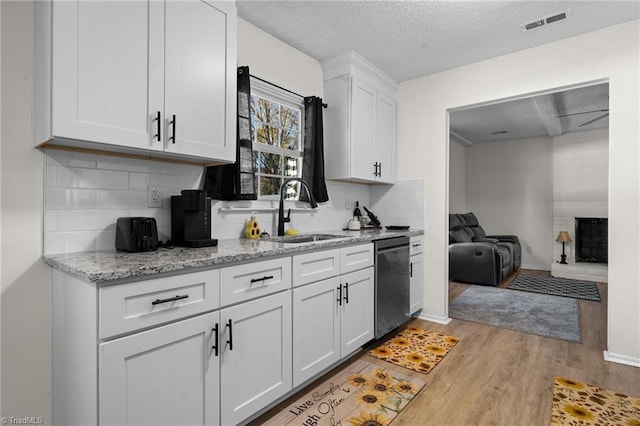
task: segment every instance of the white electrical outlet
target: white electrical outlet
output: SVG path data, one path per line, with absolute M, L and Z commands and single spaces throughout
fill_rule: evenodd
M 527 244 L 526 249 L 527 253 L 532 253 L 532 247 L 528 245 Z
M 351 210 L 352 207 L 351 207 L 353 203 L 349 197 L 347 197 L 347 199 L 345 201 L 345 210 Z
M 160 190 L 157 186 L 149 185 L 148 188 L 148 200 L 147 207 L 152 208 L 162 208 L 162 199 Z

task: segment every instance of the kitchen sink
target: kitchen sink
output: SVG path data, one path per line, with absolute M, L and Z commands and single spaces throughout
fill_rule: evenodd
M 348 237 L 343 235 L 323 234 L 303 234 L 299 235 L 285 236 L 280 236 L 268 237 L 269 241 L 286 243 L 290 243 L 294 244 L 299 243 L 313 242 L 330 240 L 342 238 L 346 238 Z

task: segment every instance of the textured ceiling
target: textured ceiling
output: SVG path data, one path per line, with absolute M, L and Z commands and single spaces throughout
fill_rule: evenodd
M 466 144 L 540 137 L 552 137 L 572 132 L 608 128 L 609 88 L 608 83 L 568 90 L 475 108 L 452 112 L 450 118 L 451 139 Z
M 238 14 L 242 18 L 319 61 L 330 58 L 349 50 L 355 50 L 398 81 L 402 81 L 449 69 L 639 18 L 640 14 L 640 2 L 636 1 L 369 1 L 237 0 Z M 570 9 L 568 19 L 525 32 L 520 29 L 522 24 L 562 12 Z

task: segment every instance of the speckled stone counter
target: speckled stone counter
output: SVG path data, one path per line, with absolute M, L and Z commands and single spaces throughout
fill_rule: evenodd
M 172 249 L 162 248 L 154 252 L 131 253 L 119 252 L 115 250 L 73 253 L 43 256 L 44 263 L 83 280 L 98 283 L 146 276 L 177 271 L 189 272 L 189 268 L 204 268 L 291 254 L 373 241 L 379 239 L 401 236 L 416 236 L 424 234 L 422 230 L 397 231 L 379 230 L 364 230 L 362 231 L 329 231 L 324 233 L 341 236 L 342 238 L 294 244 L 281 242 L 275 242 L 263 239 L 258 240 L 240 239 L 220 239 L 217 247 L 203 248 L 190 248 L 176 247 Z

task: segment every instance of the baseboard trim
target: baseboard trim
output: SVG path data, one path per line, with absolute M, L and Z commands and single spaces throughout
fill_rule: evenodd
M 421 314 L 416 317 L 423 320 L 441 324 L 446 325 L 450 323 L 451 322 L 451 318 L 447 317 L 431 315 L 423 313 L 419 313 Z
M 640 367 L 640 358 L 633 357 L 612 353 L 608 351 L 604 351 L 604 359 L 607 361 L 631 366 L 636 367 Z

